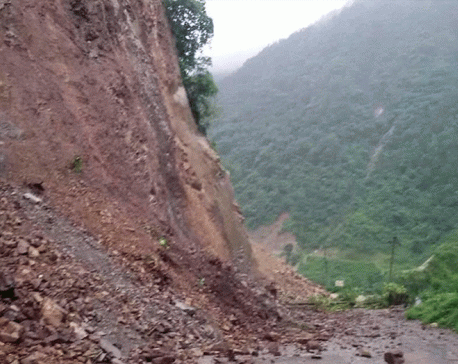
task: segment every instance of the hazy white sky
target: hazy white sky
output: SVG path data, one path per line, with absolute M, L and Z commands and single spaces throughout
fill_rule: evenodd
M 205 53 L 213 58 L 214 72 L 232 70 L 240 66 L 244 60 L 253 56 L 266 46 L 280 39 L 286 38 L 296 31 L 313 23 L 329 12 L 342 7 L 349 0 L 206 0 L 206 6 L 207 14 L 213 18 L 215 31 L 210 50 Z

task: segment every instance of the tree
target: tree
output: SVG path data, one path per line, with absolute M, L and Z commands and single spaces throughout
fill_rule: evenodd
M 211 104 L 210 100 L 212 96 L 216 95 L 217 89 L 212 76 L 208 69 L 211 64 L 211 58 L 202 56 L 202 48 L 211 41 L 214 31 L 213 22 L 211 18 L 207 15 L 205 7 L 205 0 L 163 0 L 167 16 L 171 25 L 172 31 L 175 37 L 181 75 L 193 115 L 200 131 L 205 133 L 207 125 L 206 120 L 211 114 Z
M 205 134 L 208 124 L 209 117 L 213 114 L 213 110 L 211 101 L 213 96 L 217 94 L 217 88 L 210 72 L 206 71 L 194 74 L 189 77 L 183 77 L 183 81 L 190 104 L 191 110 L 198 126 L 199 131 Z

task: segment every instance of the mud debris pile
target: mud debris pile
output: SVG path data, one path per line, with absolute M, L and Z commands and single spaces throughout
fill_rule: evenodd
M 266 287 L 232 266 L 215 258 L 207 261 L 197 253 L 187 262 L 176 248 L 158 248 L 159 261 L 150 256 L 130 255 L 107 249 L 83 229 L 57 214 L 45 201 L 38 202 L 27 197 L 30 192 L 28 188 L 18 189 L 0 182 L 0 358 L 7 363 L 144 363 L 193 363 L 206 354 L 225 358 L 250 357 L 264 351 L 278 355 L 280 344 L 296 341 L 305 345 L 313 336 L 291 326 L 292 320 L 289 311 L 278 302 L 272 292 L 272 283 Z M 183 289 L 181 279 L 174 280 L 178 270 L 194 277 L 188 289 Z

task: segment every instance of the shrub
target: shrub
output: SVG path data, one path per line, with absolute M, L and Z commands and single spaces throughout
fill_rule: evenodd
M 385 284 L 383 288 L 383 296 L 388 306 L 407 304 L 409 300 L 409 295 L 406 288 L 402 285 L 392 282 Z

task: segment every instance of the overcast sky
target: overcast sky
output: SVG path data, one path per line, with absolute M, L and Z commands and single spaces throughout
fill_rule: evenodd
M 343 7 L 349 0 L 206 0 L 206 6 L 207 14 L 214 20 L 214 35 L 211 45 L 211 49 L 205 52 L 213 58 L 213 72 L 231 71 L 240 66 L 244 60 L 253 56 L 265 47 L 280 39 L 286 38 L 294 32 L 315 22 L 330 11 Z

